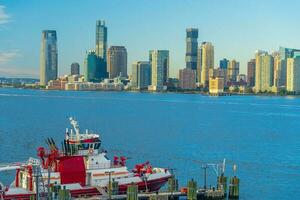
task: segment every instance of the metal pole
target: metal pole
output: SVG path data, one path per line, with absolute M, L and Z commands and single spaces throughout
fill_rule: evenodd
M 203 167 L 202 165 L 202 169 L 204 169 L 204 189 L 207 189 L 207 171 L 208 165 L 204 165 Z

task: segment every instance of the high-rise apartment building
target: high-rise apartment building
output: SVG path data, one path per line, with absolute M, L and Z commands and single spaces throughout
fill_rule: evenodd
M 201 69 L 201 84 L 205 87 L 207 87 L 209 83 L 209 69 L 213 69 L 214 67 L 214 46 L 209 42 L 203 42 L 201 46 L 201 51 L 200 49 L 201 55 L 201 66 L 198 67 L 198 69 Z
M 179 88 L 184 89 L 191 90 L 196 88 L 196 70 L 193 70 L 189 68 L 184 68 L 186 69 L 180 69 L 179 72 Z
M 256 54 L 256 67 L 255 85 L 255 91 L 256 93 L 260 92 L 271 91 L 272 89 L 274 79 L 274 60 L 273 56 L 264 51 L 257 51 Z
M 107 63 L 109 75 L 109 78 L 114 78 L 119 76 L 123 77 L 127 77 L 127 51 L 125 47 L 123 46 L 110 46 L 107 53 Z
M 107 73 L 105 63 L 103 59 L 97 56 L 95 51 L 94 50 L 90 50 L 89 52 L 88 50 L 84 63 L 84 75 L 85 81 L 92 82 L 99 82 L 102 80 L 107 77 Z
M 286 71 L 287 59 L 282 59 L 281 56 L 282 56 L 280 52 L 275 52 L 273 53 L 274 61 L 274 80 L 273 84 L 274 88 L 276 88 L 286 86 L 286 78 L 287 74 Z
M 228 65 L 227 72 L 227 77 L 228 81 L 232 82 L 236 82 L 237 81 L 237 77 L 239 74 L 239 67 L 240 63 L 235 60 L 230 60 Z
M 247 64 L 247 82 L 248 86 L 253 87 L 255 86 L 255 69 L 256 61 L 255 59 L 251 59 Z
M 140 89 L 144 89 L 148 88 L 149 85 L 151 85 L 151 67 L 150 62 L 146 61 L 137 61 L 132 64 L 132 70 L 131 85 L 133 88 Z
M 164 84 L 167 82 L 169 74 L 169 51 L 167 50 L 152 50 L 150 51 L 151 55 L 150 57 L 151 65 L 151 86 L 148 87 L 149 90 L 158 91 L 160 91 L 164 89 Z
M 50 80 L 54 80 L 57 79 L 58 71 L 58 62 L 57 41 L 57 35 L 55 30 L 44 30 L 42 33 L 42 39 L 40 57 L 40 85 L 41 85 L 45 86 Z
M 186 29 L 186 58 L 185 56 L 186 64 L 186 68 L 193 69 L 191 70 L 196 70 L 197 68 L 197 56 L 198 44 L 197 40 L 198 36 L 198 29 L 194 28 L 190 28 Z
M 80 73 L 80 67 L 79 63 L 74 62 L 74 63 L 71 64 L 71 75 L 79 75 Z
M 297 93 L 295 94 L 299 94 L 300 92 L 300 56 L 296 56 L 295 58 L 287 58 L 287 91 Z
M 105 21 L 99 20 L 97 20 L 96 23 L 96 55 L 101 58 L 102 58 L 104 62 L 106 62 L 107 56 L 107 27 L 105 25 Z
M 225 58 L 224 57 L 221 61 L 220 59 L 219 68 L 223 69 L 227 69 L 229 64 L 229 60 Z

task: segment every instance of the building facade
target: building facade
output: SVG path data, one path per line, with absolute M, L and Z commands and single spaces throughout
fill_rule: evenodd
M 274 54 L 273 52 L 274 62 L 274 81 L 273 85 L 275 88 L 282 87 L 286 86 L 287 68 L 287 59 L 283 59 L 281 58 L 281 54 L 279 52 L 275 52 Z
M 180 69 L 179 72 L 179 83 L 178 87 L 185 90 L 191 90 L 196 88 L 196 70 L 193 70 L 189 68 L 184 68 L 186 69 Z
M 150 84 L 151 86 L 151 67 L 150 62 L 146 61 L 137 61 L 132 64 L 132 72 L 131 85 L 133 88 L 140 89 L 147 89 Z
M 212 94 L 216 94 L 216 95 L 224 92 L 224 79 L 220 77 L 210 77 L 209 80 L 209 93 Z
M 85 81 L 90 82 L 99 82 L 105 78 L 107 77 L 107 73 L 105 63 L 103 59 L 97 56 L 95 51 L 93 50 L 91 50 L 87 52 L 86 57 L 84 63 L 84 73 Z
M 255 59 L 251 59 L 247 64 L 247 85 L 250 87 L 254 87 L 255 85 L 255 69 L 256 61 Z
M 219 64 L 219 68 L 223 69 L 227 69 L 229 64 L 229 60 L 226 59 L 226 58 L 222 58 L 224 59 L 220 60 Z
M 186 68 L 193 69 L 191 70 L 196 70 L 197 68 L 197 59 L 198 41 L 197 43 L 198 35 L 198 29 L 194 28 L 188 28 L 190 29 L 186 29 L 186 54 L 185 58 L 186 62 Z
M 259 92 L 272 91 L 272 88 L 274 80 L 274 60 L 273 56 L 264 51 L 257 51 L 256 54 L 256 68 L 255 75 L 256 73 L 255 80 L 255 92 L 257 93 Z
M 114 78 L 119 76 L 123 77 L 127 77 L 127 51 L 125 47 L 123 46 L 112 46 L 108 49 L 107 56 L 107 64 L 108 68 L 109 78 Z
M 150 57 L 151 65 L 151 86 L 147 88 L 150 90 L 156 91 L 160 91 L 164 89 L 164 86 L 167 82 L 169 74 L 169 51 L 167 50 L 152 50 L 150 51 L 151 55 Z
M 300 56 L 296 56 L 295 58 L 287 58 L 287 91 L 297 93 L 295 94 L 299 94 L 300 92 Z
M 207 87 L 209 83 L 209 69 L 213 69 L 214 67 L 214 46 L 209 42 L 203 42 L 201 46 L 201 64 L 200 68 L 201 70 L 201 84 L 205 87 Z
M 55 30 L 44 30 L 42 33 L 42 39 L 40 57 L 40 85 L 44 86 L 48 85 L 46 84 L 51 80 L 56 80 L 58 75 L 58 61 L 57 40 L 57 35 Z
M 79 75 L 80 73 L 80 67 L 79 63 L 74 62 L 74 63 L 71 64 L 71 75 Z
M 101 58 L 102 58 L 104 62 L 106 62 L 107 56 L 107 27 L 105 25 L 105 21 L 101 20 L 97 20 L 96 23 L 96 49 L 96 55 Z
M 239 67 L 240 63 L 235 60 L 230 60 L 228 65 L 227 72 L 227 77 L 228 81 L 232 82 L 236 82 L 237 81 L 237 77 L 239 74 Z

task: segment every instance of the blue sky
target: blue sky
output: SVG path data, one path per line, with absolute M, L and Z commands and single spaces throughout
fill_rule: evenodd
M 57 29 L 58 39 L 59 63 L 59 75 L 68 73 L 72 62 L 79 62 L 82 68 L 86 50 L 94 48 L 95 38 L 95 20 L 100 19 L 105 20 L 108 28 L 108 45 L 124 45 L 128 52 L 128 71 L 131 72 L 131 65 L 134 60 L 147 60 L 149 49 L 170 49 L 170 75 L 176 77 L 179 69 L 185 67 L 185 29 L 191 27 L 199 28 L 199 35 L 198 42 L 209 41 L 215 45 L 215 65 L 217 66 L 221 58 L 235 59 L 241 62 L 241 72 L 245 74 L 247 61 L 253 57 L 256 49 L 261 49 L 271 51 L 277 50 L 280 45 L 295 48 L 300 48 L 300 28 L 299 24 L 300 14 L 299 10 L 300 4 L 299 0 L 286 1 L 282 0 L 53 0 L 49 1 L 35 0 L 0 0 L 0 76 L 15 77 L 38 77 L 39 71 L 39 55 L 41 39 L 41 31 L 45 29 Z

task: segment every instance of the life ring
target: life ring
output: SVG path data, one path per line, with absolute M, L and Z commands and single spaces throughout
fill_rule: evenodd
M 94 152 L 94 150 L 93 149 L 89 149 L 88 152 L 91 156 Z

